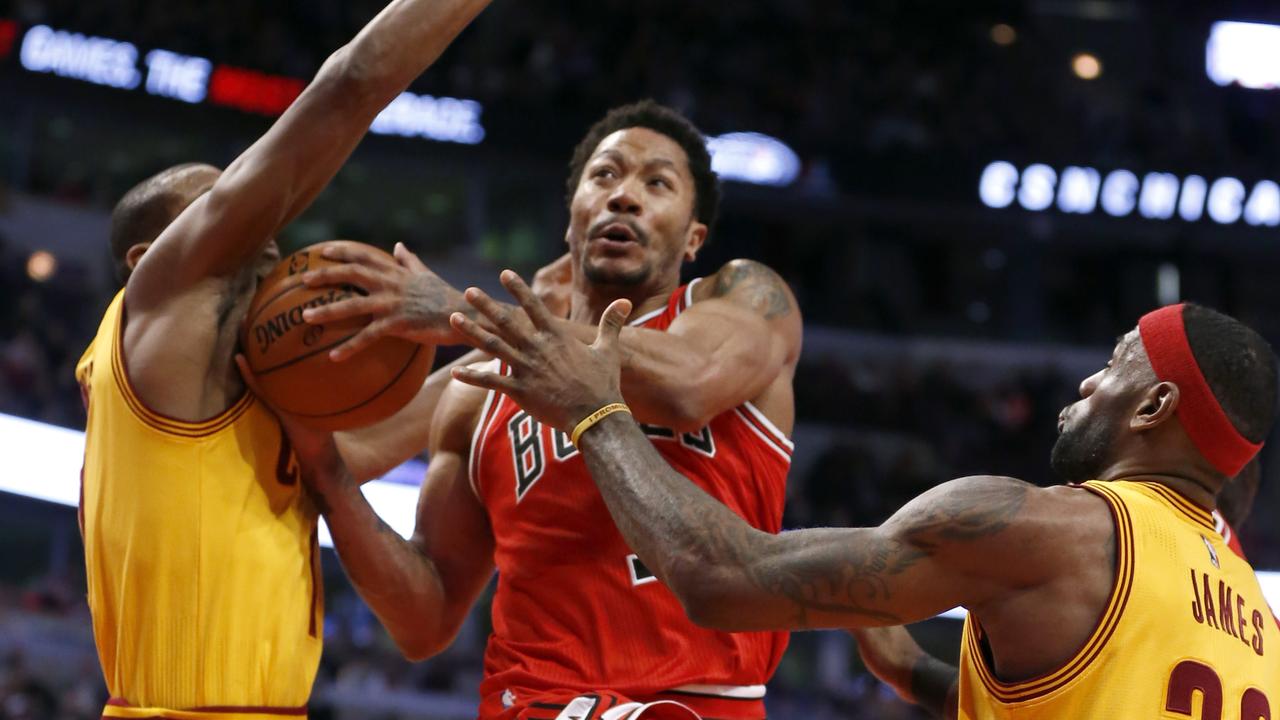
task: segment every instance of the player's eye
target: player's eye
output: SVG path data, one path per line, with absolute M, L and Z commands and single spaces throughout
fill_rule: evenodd
M 653 178 L 649 180 L 649 186 L 660 187 L 666 189 L 671 189 L 671 184 L 664 178 Z

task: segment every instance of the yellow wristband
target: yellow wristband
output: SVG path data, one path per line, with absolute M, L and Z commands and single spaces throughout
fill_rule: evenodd
M 621 412 L 632 413 L 626 404 L 618 402 L 609 404 L 602 407 L 588 416 L 576 425 L 571 435 L 571 442 L 576 446 L 582 434 L 606 417 L 617 412 Z

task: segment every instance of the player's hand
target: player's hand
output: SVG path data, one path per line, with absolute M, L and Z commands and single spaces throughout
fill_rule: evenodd
M 849 631 L 857 641 L 860 657 L 871 673 L 894 690 L 904 701 L 915 703 L 911 688 L 912 672 L 917 663 L 925 654 L 923 650 L 903 626 L 855 628 Z
M 342 263 L 306 272 L 301 278 L 308 287 L 352 285 L 366 292 L 329 305 L 304 310 L 304 320 L 311 324 L 322 324 L 365 315 L 372 317 L 369 324 L 352 338 L 330 351 L 329 358 L 340 363 L 384 336 L 397 336 L 425 344 L 456 344 L 457 339 L 448 321 L 449 315 L 465 306 L 460 293 L 428 268 L 400 242 L 395 245 L 392 261 L 355 243 L 334 243 L 324 250 L 323 256 Z
M 534 295 L 539 298 L 547 308 L 549 313 L 555 317 L 565 318 L 569 315 L 572 286 L 572 262 L 570 253 L 566 253 L 551 263 L 541 268 L 534 274 L 531 285 Z
M 498 303 L 478 288 L 469 288 L 465 294 L 466 299 L 495 329 L 491 332 L 459 312 L 450 317 L 451 323 L 465 341 L 477 348 L 500 358 L 512 367 L 513 374 L 508 376 L 471 368 L 454 368 L 453 377 L 464 383 L 502 392 L 540 421 L 567 432 L 588 415 L 609 403 L 621 401 L 620 382 L 621 367 L 618 336 L 631 308 L 630 300 L 614 300 L 601 316 L 596 341 L 588 345 L 557 324 L 547 308 L 515 272 L 506 269 L 501 276 L 501 282 L 519 303 L 520 309 Z

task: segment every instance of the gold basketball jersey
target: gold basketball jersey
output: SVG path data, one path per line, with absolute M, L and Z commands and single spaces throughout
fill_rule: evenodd
M 323 613 L 315 514 L 301 489 L 296 461 L 276 419 L 249 394 L 221 415 L 201 423 L 182 422 L 151 411 L 133 392 L 122 359 L 123 290 L 109 305 L 96 336 L 76 367 L 88 413 L 80 511 L 90 606 L 97 649 L 111 699 L 103 717 L 205 718 L 304 715 L 320 656 Z
M 1084 486 L 1109 502 L 1116 527 L 1116 581 L 1108 606 L 1085 646 L 1056 672 L 1018 683 L 1001 683 L 992 671 L 980 625 L 971 617 L 965 624 L 961 647 L 959 717 L 977 720 L 1013 718 L 1066 719 L 1192 718 L 1196 720 L 1270 720 L 1273 708 L 1280 713 L 1280 633 L 1251 566 L 1226 546 L 1209 513 L 1161 484 L 1141 482 L 1092 482 Z

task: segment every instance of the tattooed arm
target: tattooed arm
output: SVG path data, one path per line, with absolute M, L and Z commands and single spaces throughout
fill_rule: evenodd
M 801 530 L 774 535 L 756 530 L 665 463 L 631 419 L 621 415 L 608 417 L 581 437 L 580 449 L 618 527 L 630 546 L 681 600 L 694 622 L 726 631 L 852 627 L 900 624 L 924 619 L 955 606 L 981 604 L 1013 589 L 1043 582 L 1053 573 L 1050 560 L 1027 561 L 1049 549 L 1034 533 L 1046 503 L 1030 501 L 1043 491 L 1021 481 L 994 477 L 961 478 L 932 489 L 906 505 L 880 527 Z
M 693 305 L 682 313 L 665 332 L 625 326 L 620 334 L 623 393 L 640 421 L 684 431 L 696 431 L 718 414 L 749 401 L 770 400 L 760 408 L 786 433 L 793 421 L 790 385 L 801 347 L 802 323 L 795 299 L 784 281 L 770 268 L 752 260 L 734 260 L 695 287 Z M 325 255 L 343 262 L 307 274 L 309 285 L 355 284 L 369 291 L 368 295 L 306 311 L 307 322 L 321 323 L 361 314 L 372 314 L 376 319 L 353 339 L 334 351 L 335 359 L 348 356 L 386 332 L 435 343 L 453 330 L 438 326 L 453 310 L 477 318 L 458 292 L 423 266 L 415 270 L 407 267 L 392 262 L 376 260 L 356 248 L 330 248 Z M 497 302 L 485 296 L 491 316 L 485 321 L 529 328 L 521 308 Z M 549 321 L 560 330 L 587 343 L 595 337 L 595 327 L 554 317 Z

